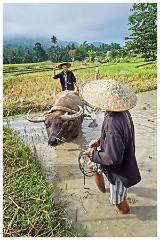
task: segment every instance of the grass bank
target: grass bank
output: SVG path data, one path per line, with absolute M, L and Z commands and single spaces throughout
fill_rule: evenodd
M 50 62 L 42 62 L 44 63 L 22 64 L 16 64 L 4 65 L 3 69 L 4 73 L 4 79 L 3 83 L 4 89 L 4 105 L 3 103 L 4 116 L 8 116 L 22 113 L 26 113 L 28 109 L 33 108 L 39 111 L 47 110 L 54 104 L 54 100 L 53 96 L 58 93 L 61 89 L 60 85 L 59 80 L 55 80 L 51 79 L 52 73 L 52 65 L 57 65 Z M 90 81 L 95 79 L 95 70 L 98 66 L 100 74 L 100 79 L 106 78 L 112 78 L 119 81 L 124 84 L 128 84 L 129 86 L 135 93 L 139 92 L 152 90 L 157 88 L 157 62 L 149 62 L 137 61 L 139 62 L 117 63 L 88 63 L 78 62 L 72 63 L 71 71 L 73 70 L 77 78 L 78 85 L 81 87 L 86 83 Z M 57 69 L 57 74 L 59 71 Z
M 78 233 L 73 234 L 72 222 L 68 218 L 64 206 L 54 194 L 52 189 L 47 184 L 43 175 L 43 173 L 40 167 L 40 163 L 36 154 L 35 150 L 32 150 L 21 142 L 17 135 L 8 128 L 4 128 L 3 139 L 4 166 L 3 171 L 4 186 L 3 197 L 3 223 L 4 227 L 3 234 L 4 237 L 68 237 L 85 236 Z

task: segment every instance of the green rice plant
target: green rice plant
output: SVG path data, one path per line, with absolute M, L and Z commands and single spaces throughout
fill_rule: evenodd
M 74 237 L 78 235 L 83 236 L 87 233 L 74 233 L 72 221 L 68 217 L 65 211 L 65 203 L 62 204 L 61 198 L 57 197 L 49 185 L 46 183 L 43 172 L 40 165 L 40 161 L 35 150 L 35 147 L 31 148 L 20 140 L 17 134 L 8 128 L 4 127 L 3 138 L 3 155 L 4 159 L 3 178 L 4 179 L 3 184 L 3 236 L 6 237 Z

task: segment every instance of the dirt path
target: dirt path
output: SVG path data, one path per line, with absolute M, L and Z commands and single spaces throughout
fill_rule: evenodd
M 99 124 L 98 128 L 94 129 L 88 128 L 86 123 L 83 125 L 82 134 L 75 140 L 71 142 L 65 143 L 56 147 L 57 154 L 55 167 L 56 169 L 56 176 L 52 181 L 53 186 L 57 193 L 67 202 L 66 209 L 74 224 L 76 230 L 87 229 L 87 236 L 96 237 L 156 237 L 157 204 L 156 199 L 157 195 L 156 190 L 156 172 L 157 168 L 156 149 L 156 97 L 157 91 L 150 91 L 150 92 L 138 94 L 138 104 L 131 112 L 134 121 L 136 133 L 136 154 L 142 177 L 141 182 L 134 187 L 130 188 L 128 195 L 130 202 L 130 206 L 131 210 L 130 214 L 124 215 L 118 213 L 114 206 L 110 205 L 108 198 L 109 198 L 109 192 L 108 183 L 105 177 L 107 193 L 101 193 L 97 188 L 92 178 L 86 178 L 86 187 L 90 188 L 90 190 L 84 189 L 84 183 L 83 176 L 78 167 L 77 160 L 80 149 L 85 149 L 92 138 L 98 137 L 100 133 L 101 124 L 103 120 L 103 115 L 95 116 Z

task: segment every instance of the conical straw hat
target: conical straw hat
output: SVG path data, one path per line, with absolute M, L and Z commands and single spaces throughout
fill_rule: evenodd
M 119 82 L 111 79 L 107 79 L 109 80 L 97 80 L 90 82 L 83 87 L 82 90 L 82 96 L 86 102 L 93 106 L 101 109 L 107 111 L 123 111 L 128 110 L 134 107 L 136 107 L 135 106 L 137 102 L 137 98 L 130 88 L 125 85 L 120 84 Z
M 65 65 L 69 68 L 71 66 L 72 65 L 68 62 L 63 62 L 59 64 L 58 67 L 60 70 L 64 64 Z

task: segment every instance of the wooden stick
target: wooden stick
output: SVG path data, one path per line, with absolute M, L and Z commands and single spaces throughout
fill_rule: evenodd
M 7 176 L 4 178 L 6 179 L 10 178 L 12 175 L 20 171 L 32 166 L 30 163 L 29 165 L 28 165 L 24 167 L 22 167 L 18 169 L 11 173 Z

